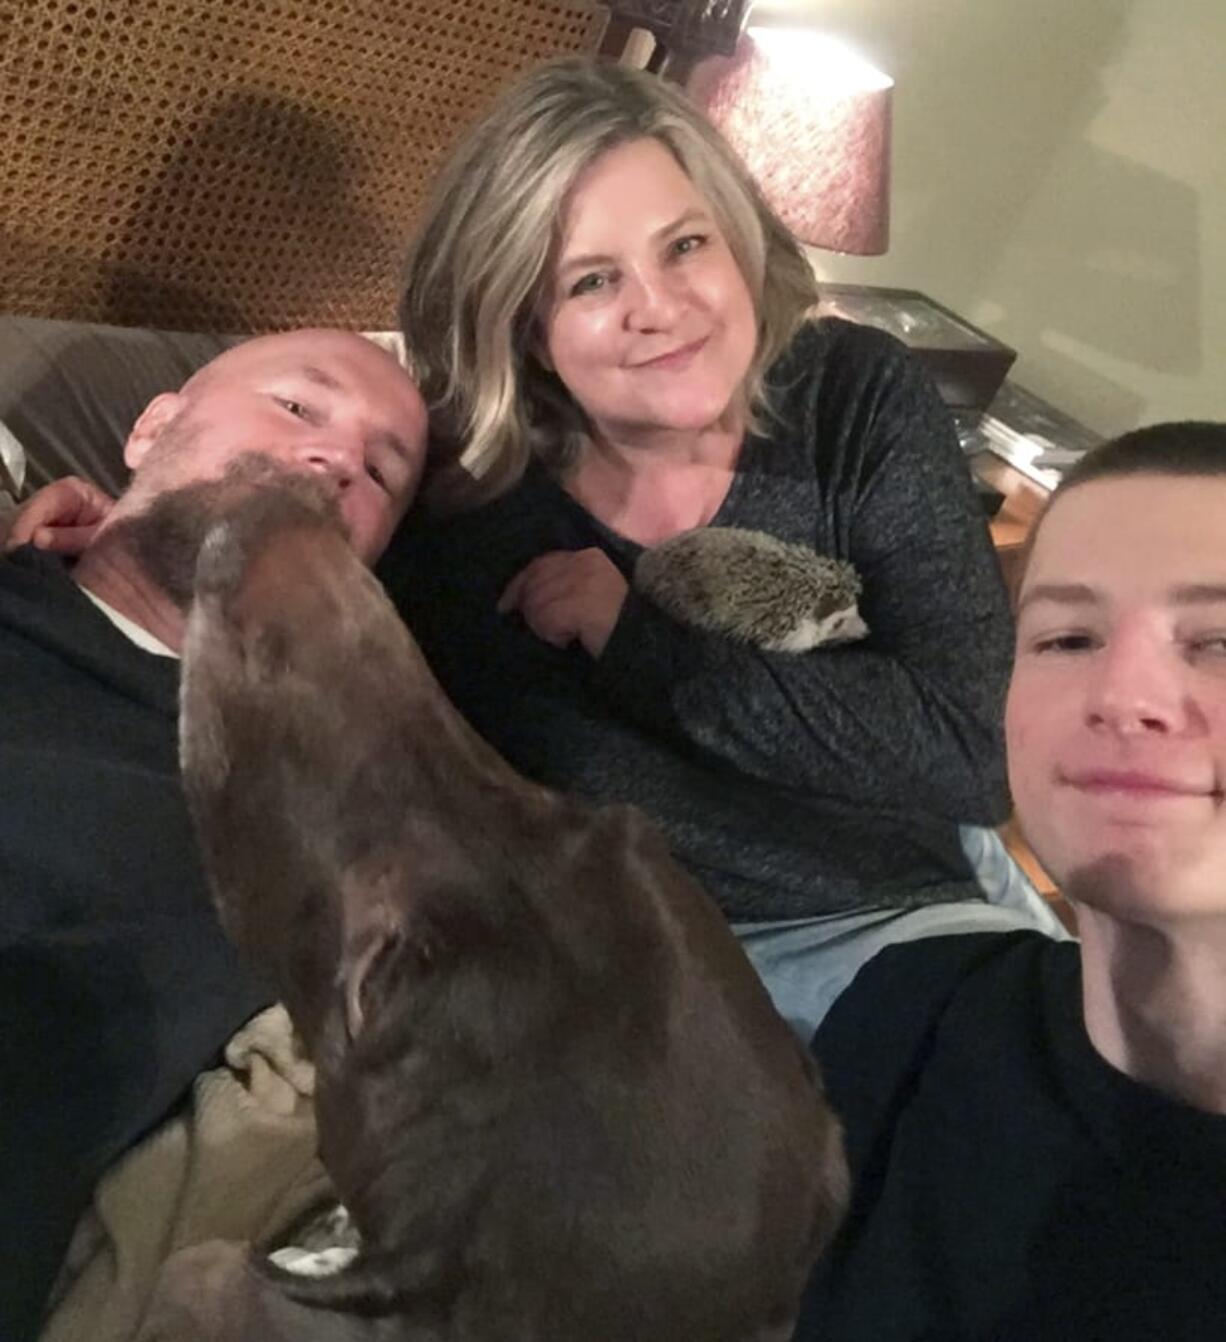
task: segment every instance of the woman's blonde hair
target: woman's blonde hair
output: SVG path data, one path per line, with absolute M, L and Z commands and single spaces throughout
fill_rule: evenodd
M 533 454 L 556 471 L 574 459 L 586 434 L 587 420 L 559 380 L 532 353 L 539 340 L 535 324 L 568 194 L 581 172 L 604 152 L 625 142 L 651 137 L 666 147 L 708 202 L 750 291 L 758 320 L 757 348 L 743 389 L 752 424 L 761 424 L 764 372 L 788 344 L 816 298 L 816 285 L 800 247 L 772 212 L 732 149 L 679 90 L 656 76 L 599 58 L 570 58 L 543 65 L 506 91 L 455 150 L 441 171 L 411 249 L 399 312 L 410 363 L 429 405 L 433 464 L 462 468 L 442 473 L 442 495 L 454 493 L 457 473 L 473 483 L 464 502 L 494 495 L 517 481 Z

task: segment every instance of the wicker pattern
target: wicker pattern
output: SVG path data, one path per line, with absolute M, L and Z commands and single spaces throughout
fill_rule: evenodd
M 411 222 L 441 154 L 505 82 L 543 58 L 598 46 L 608 11 L 589 0 L 0 0 L 0 311 L 186 330 L 261 331 L 318 323 L 368 329 L 394 326 L 397 282 Z

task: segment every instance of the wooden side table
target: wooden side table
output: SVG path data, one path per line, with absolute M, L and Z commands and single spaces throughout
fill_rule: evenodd
M 1004 501 L 989 526 L 1006 582 L 1012 595 L 1020 578 L 1021 564 L 1030 530 L 1045 505 L 1049 492 L 1016 468 L 991 452 L 984 451 L 971 456 L 969 464 L 977 476 L 1004 495 Z

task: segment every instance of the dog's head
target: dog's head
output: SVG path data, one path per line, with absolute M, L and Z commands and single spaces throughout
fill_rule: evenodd
M 429 919 L 420 893 L 470 881 L 470 865 L 456 834 L 419 832 L 439 824 L 412 804 L 415 793 L 433 788 L 434 753 L 449 767 L 497 772 L 497 763 L 460 724 L 378 584 L 351 552 L 333 512 L 308 486 L 251 489 L 207 537 L 198 561 L 196 594 L 185 638 L 179 744 L 185 787 L 223 925 L 242 950 L 270 969 L 313 1053 L 319 1052 L 325 1020 L 338 1006 L 346 1034 L 360 1034 L 377 984 L 396 956 L 430 955 Z

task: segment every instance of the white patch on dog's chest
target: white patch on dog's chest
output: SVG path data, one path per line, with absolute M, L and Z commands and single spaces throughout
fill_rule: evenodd
M 358 1249 L 346 1247 L 333 1247 L 313 1252 L 293 1246 L 287 1246 L 270 1254 L 269 1260 L 283 1269 L 298 1275 L 313 1277 L 323 1277 L 333 1275 L 348 1266 L 357 1257 Z

